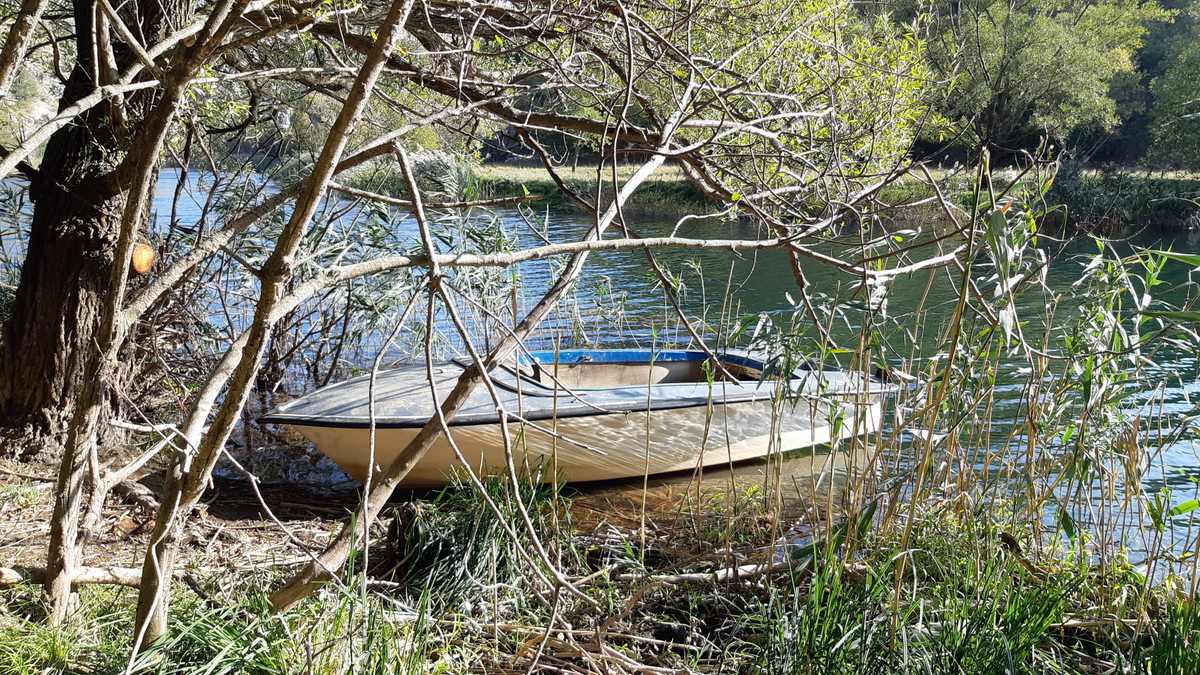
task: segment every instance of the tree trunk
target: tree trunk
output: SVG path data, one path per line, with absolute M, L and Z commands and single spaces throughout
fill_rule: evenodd
M 0 416 L 9 426 L 8 453 L 26 457 L 37 454 L 61 454 L 47 562 L 47 589 L 49 620 L 59 624 L 69 613 L 73 576 L 79 564 L 79 510 L 85 492 L 89 452 L 95 452 L 96 435 L 73 442 L 68 438 L 73 416 L 77 435 L 85 416 L 90 429 L 99 429 L 107 405 L 98 396 L 98 342 L 104 321 L 106 297 L 111 291 L 114 259 L 124 199 L 119 192 L 101 189 L 99 177 L 112 170 L 118 143 L 103 110 L 93 110 L 75 124 L 62 128 L 50 139 L 40 168 L 32 180 L 31 195 L 34 206 L 29 243 L 11 318 L 5 327 L 0 362 Z M 70 79 L 60 105 L 68 105 L 90 89 L 90 77 L 78 67 Z M 66 445 L 75 445 L 83 451 L 63 451 Z
M 133 99 L 113 100 L 91 109 L 50 137 L 40 169 L 28 169 L 34 210 L 29 243 L 10 320 L 5 324 L 0 352 L 0 417 L 8 426 L 8 453 L 26 455 L 59 450 L 61 455 L 50 534 L 45 581 L 49 620 L 57 625 L 69 612 L 75 576 L 82 563 L 79 524 L 89 462 L 95 467 L 105 417 L 128 368 L 117 358 L 124 332 L 118 322 L 128 278 L 129 258 L 137 232 L 144 223 L 161 149 L 183 84 L 172 80 L 161 91 L 151 90 Z M 114 64 L 111 56 L 104 68 L 93 68 L 94 0 L 74 0 L 77 60 L 60 100 L 60 110 L 69 107 L 101 85 Z M 124 104 L 146 116 L 135 119 L 123 108 Z M 153 10 L 151 27 L 164 15 Z M 127 64 L 128 48 L 121 53 Z
M 100 129 L 86 122 L 98 116 L 90 115 L 82 123 L 65 126 L 50 141 L 31 192 L 34 208 L 28 248 L 11 314 L 0 345 L 0 419 L 7 428 L 6 455 L 28 457 L 41 452 L 56 453 L 61 448 L 80 384 L 90 376 L 84 364 L 99 325 L 104 293 L 108 292 L 122 198 L 90 191 L 84 186 L 108 169 L 112 150 Z
M 150 110 L 159 93 L 152 90 L 123 101 L 113 100 L 94 107 L 54 133 L 48 141 L 41 164 L 31 179 L 30 195 L 34 206 L 27 252 L 10 317 L 0 333 L 0 440 L 6 455 L 25 458 L 42 453 L 53 455 L 61 450 L 81 384 L 94 375 L 86 367 L 100 324 L 103 299 L 110 289 L 114 253 L 125 195 L 110 172 L 123 160 L 128 144 L 142 121 L 129 113 Z M 59 102 L 60 111 L 94 92 L 94 0 L 73 0 L 76 60 Z M 135 8 L 127 8 L 127 23 L 134 25 L 150 40 L 191 13 L 189 0 L 168 1 L 138 1 Z M 136 58 L 124 44 L 113 42 L 116 69 L 122 71 Z
M 88 461 L 94 454 L 108 403 L 101 397 L 100 368 L 106 309 L 111 292 L 125 197 L 118 190 L 105 189 L 103 180 L 120 156 L 120 141 L 111 121 L 111 110 L 102 107 L 85 114 L 77 123 L 62 128 L 50 139 L 40 168 L 31 185 L 34 212 L 28 249 L 11 318 L 4 332 L 4 351 L 0 356 L 0 407 L 17 441 L 8 452 L 28 455 L 53 452 L 61 455 L 47 556 L 47 616 L 54 625 L 63 622 L 70 610 L 74 575 L 81 562 L 79 543 L 80 508 L 87 486 Z M 59 105 L 67 106 L 91 89 L 91 78 L 82 67 L 75 68 Z

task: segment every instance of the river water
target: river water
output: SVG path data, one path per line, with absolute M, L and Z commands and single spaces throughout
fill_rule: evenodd
M 764 315 L 783 322 L 797 310 L 796 282 L 785 254 L 772 251 L 736 255 L 718 250 L 658 252 L 660 264 L 680 276 L 686 289 L 681 303 L 689 317 L 705 316 L 713 324 L 738 320 L 749 329 Z M 1139 488 L 1149 495 L 1169 487 L 1172 505 L 1200 497 L 1200 446 L 1190 432 L 1168 444 L 1159 443 L 1183 417 L 1197 412 L 1195 396 L 1200 390 L 1200 367 L 1195 344 L 1186 342 L 1147 352 L 1152 362 L 1143 364 L 1143 377 L 1121 406 L 1128 415 L 1160 418 L 1169 428 L 1150 430 L 1144 421 L 1142 445 L 1149 456 Z M 597 309 L 583 311 L 586 337 L 601 343 L 642 346 L 689 340 L 665 298 L 659 278 L 650 270 L 643 253 L 600 254 L 590 265 L 600 290 L 580 302 L 594 302 Z M 879 328 L 889 347 L 887 361 L 918 371 L 927 370 L 928 359 L 944 351 L 942 327 L 951 318 L 957 296 L 958 273 L 943 269 L 935 272 L 923 271 L 895 280 L 887 296 L 888 319 Z M 1038 341 L 1049 302 L 1059 303 L 1049 344 L 1051 353 L 1060 353 L 1061 328 L 1076 312 L 1069 295 L 1098 249 L 1094 240 L 1083 236 L 1064 242 L 1045 235 L 1040 245 L 1050 257 L 1044 288 L 1018 297 L 1018 317 L 1025 322 L 1026 338 Z M 1001 359 L 991 417 L 992 468 L 1023 464 L 1026 436 L 1020 429 L 1011 434 L 1013 418 L 1019 414 L 1029 375 L 1028 361 L 1018 350 Z M 835 469 L 848 463 L 862 464 L 866 459 L 816 451 L 785 459 L 779 468 L 785 493 L 806 498 L 814 471 Z M 835 298 L 849 306 L 863 300 L 853 277 L 818 263 L 803 265 L 814 298 Z M 1146 229 L 1115 243 L 1117 251 L 1128 252 L 1139 248 L 1193 251 L 1200 249 L 1200 232 L 1164 233 Z M 703 480 L 710 486 L 748 488 L 779 477 L 764 463 L 750 464 L 728 471 L 709 472 Z M 700 238 L 734 238 L 756 234 L 743 224 L 710 220 L 681 230 L 679 235 Z M 1190 268 L 1174 262 L 1163 269 L 1160 291 L 1169 302 L 1181 302 L 1189 292 Z M 850 307 L 831 331 L 853 350 L 861 313 Z M 659 236 L 671 233 L 674 221 L 635 218 L 642 236 Z M 555 214 L 553 227 L 581 231 L 590 223 L 578 214 Z M 895 465 L 899 470 L 911 465 L 912 435 L 900 434 Z M 686 491 L 693 477 L 681 476 L 656 481 L 663 490 Z M 622 312 L 615 314 L 601 308 L 612 293 L 620 295 Z M 964 438 L 969 456 L 988 454 Z M 1137 491 L 1118 484 L 1116 500 Z M 636 495 L 642 487 L 640 482 L 622 489 Z M 1188 525 L 1191 515 L 1177 518 L 1175 526 Z M 1075 519 L 1084 523 L 1089 514 L 1076 512 Z M 537 296 L 527 288 L 526 303 Z M 839 247 L 831 243 L 822 248 L 831 252 Z M 1052 371 L 1062 375 L 1062 366 L 1051 366 Z M 978 462 L 969 469 L 986 469 Z M 538 291 L 545 285 L 529 282 Z
M 556 314 L 532 341 L 536 347 L 594 345 L 637 346 L 686 344 L 688 338 L 642 252 L 595 254 L 568 310 Z M 781 322 L 796 311 L 796 282 L 785 256 L 773 251 L 734 254 L 718 250 L 660 251 L 658 261 L 681 281 L 680 301 L 687 316 L 706 318 L 708 335 L 738 321 L 748 332 L 766 316 Z M 882 331 L 896 340 L 889 360 L 896 364 L 911 353 L 903 342 L 915 340 L 924 359 L 942 350 L 938 329 L 953 312 L 955 279 L 948 271 L 924 271 L 895 280 L 886 298 L 889 318 Z M 1125 402 L 1132 414 L 1153 398 L 1171 420 L 1193 411 L 1192 397 L 1200 390 L 1200 369 L 1194 348 L 1182 347 L 1160 350 L 1145 370 L 1150 384 Z M 1083 266 L 1096 249 L 1095 243 L 1083 237 L 1065 243 L 1044 235 L 1041 246 L 1052 257 L 1045 282 L 1049 292 L 1033 292 L 1019 298 L 1018 313 L 1033 335 L 1053 293 L 1066 294 L 1082 275 Z M 1200 474 L 1200 446 L 1186 433 L 1182 439 L 1160 450 L 1140 486 L 1148 494 L 1169 486 L 1174 504 L 1195 497 Z M 542 236 L 554 241 L 571 241 L 591 227 L 588 213 L 539 211 L 523 216 L 514 211 L 497 212 L 497 224 L 511 239 L 514 248 L 539 244 Z M 1016 354 L 1000 365 L 993 416 L 999 428 L 990 437 L 1015 448 L 996 447 L 998 457 L 1009 457 L 1024 437 L 1009 438 L 1002 427 L 1021 403 L 1028 363 Z M 680 225 L 671 219 L 633 214 L 628 218 L 638 236 L 659 236 L 671 233 L 693 238 L 736 238 L 756 235 L 752 226 L 722 219 L 697 220 Z M 519 315 L 534 303 L 555 271 L 555 263 L 544 260 L 520 265 L 509 310 Z M 851 292 L 857 283 L 852 277 L 816 262 L 803 265 L 813 296 L 853 303 L 862 299 Z M 393 214 L 382 230 L 375 226 L 372 245 L 354 248 L 362 257 L 398 250 L 415 250 L 416 232 L 411 220 Z M 1200 232 L 1159 234 L 1149 227 L 1124 241 L 1124 250 L 1140 247 L 1194 251 L 1200 248 Z M 311 470 L 271 469 L 271 459 L 251 463 L 279 480 L 336 480 L 337 470 L 296 449 L 289 449 Z M 176 224 L 193 228 L 205 212 L 205 176 L 192 176 L 175 208 Z M 155 229 L 160 235 L 168 229 L 179 172 L 168 169 L 161 174 L 154 206 Z M 709 471 L 704 480 L 711 485 L 752 485 L 765 479 L 764 464 L 752 464 L 729 471 Z M 782 468 L 784 476 L 811 478 L 815 467 L 829 459 L 836 465 L 848 458 L 815 453 L 787 459 Z M 1171 264 L 1164 271 L 1165 284 L 1181 301 L 1190 272 L 1183 264 Z M 854 334 L 858 313 L 850 309 L 833 332 L 847 339 Z M 638 482 L 592 489 L 601 496 L 640 491 L 642 484 Z M 687 490 L 689 475 L 654 482 L 667 492 Z M 354 210 L 338 218 L 351 232 L 370 217 Z M 21 240 L 19 228 L 4 235 L 7 255 L 12 260 Z M 302 393 L 313 384 L 300 380 L 287 387 L 292 395 Z M 218 211 L 208 212 L 209 228 L 220 224 Z M 1069 304 L 1059 310 L 1060 321 L 1070 316 Z M 832 251 L 847 243 L 829 242 L 823 248 Z M 453 340 L 446 342 L 444 351 L 454 352 Z M 369 348 L 358 357 L 368 363 Z M 933 217 L 925 230 L 938 227 Z M 919 323 L 927 329 L 910 333 Z

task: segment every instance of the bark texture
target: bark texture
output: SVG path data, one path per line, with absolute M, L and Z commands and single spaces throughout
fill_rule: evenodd
M 5 324 L 0 352 L 0 416 L 12 441 L 7 454 L 24 455 L 61 449 L 78 387 L 88 376 L 85 358 L 99 324 L 103 297 L 108 290 L 123 201 L 122 196 L 100 188 L 101 177 L 111 171 L 119 139 L 107 123 L 107 113 L 101 106 L 80 117 L 78 123 L 65 126 L 51 137 L 29 193 L 34 206 L 28 248 L 9 321 Z M 79 66 L 72 75 L 61 102 L 63 108 L 91 90 L 90 76 Z
M 15 78 L 46 4 L 46 0 L 23 0 L 3 46 L 0 50 L 0 98 L 6 97 Z
M 61 451 L 81 385 L 96 374 L 89 371 L 87 355 L 95 348 L 105 295 L 109 292 L 127 180 L 119 169 L 143 121 L 135 113 L 152 109 L 160 93 L 150 90 L 121 99 L 113 99 L 90 109 L 56 131 L 48 140 L 41 164 L 30 176 L 33 212 L 27 253 L 9 319 L 0 333 L 0 435 L 5 436 L 4 455 L 21 457 Z M 94 74 L 107 75 L 93 64 L 94 0 L 73 0 L 77 60 L 58 104 L 63 111 L 109 82 L 94 82 Z M 126 20 L 152 41 L 191 16 L 190 3 L 143 0 L 129 10 Z M 123 70 L 137 58 L 125 44 L 116 41 L 110 45 L 117 70 Z
M 14 444 L 26 453 L 62 447 L 44 579 L 49 621 L 58 625 L 69 613 L 73 587 L 82 562 L 79 526 L 88 468 L 98 476 L 98 444 L 105 414 L 129 366 L 118 357 L 125 332 L 121 317 L 134 241 L 145 220 L 161 150 L 186 80 L 180 76 L 195 68 L 195 54 L 183 58 L 161 78 L 160 88 L 93 108 L 51 136 L 41 170 L 26 169 L 33 183 L 34 220 L 12 318 L 5 327 L 4 353 L 0 354 L 0 406 L 23 443 Z M 92 22 L 99 17 L 92 0 L 78 0 L 73 4 L 79 56 L 59 106 L 66 109 L 101 86 L 115 82 L 116 72 L 142 51 L 115 9 L 98 29 Z M 161 2 L 147 12 L 139 26 L 152 35 L 168 28 Z M 117 23 L 129 42 L 114 46 L 104 26 Z M 96 479 L 91 489 L 102 489 Z

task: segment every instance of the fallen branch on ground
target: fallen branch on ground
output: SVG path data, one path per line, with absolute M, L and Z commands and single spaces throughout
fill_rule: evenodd
M 71 584 L 75 587 L 92 584 L 104 584 L 137 587 L 141 580 L 141 572 L 139 568 L 121 567 L 79 567 L 73 571 Z M 43 583 L 46 576 L 46 567 L 15 566 L 17 567 L 0 567 L 0 587 L 26 583 Z

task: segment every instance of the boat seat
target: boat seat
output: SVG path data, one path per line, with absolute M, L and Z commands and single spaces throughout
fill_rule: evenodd
M 555 366 L 538 366 L 531 369 L 529 376 L 545 387 L 554 387 L 556 378 L 560 386 L 570 389 L 582 389 L 647 386 L 665 384 L 704 382 L 708 380 L 702 360 L 687 361 L 664 361 L 651 364 L 643 363 L 622 363 L 585 361 L 557 364 L 557 377 L 552 377 Z M 725 369 L 739 381 L 757 381 L 760 374 L 756 369 L 726 362 Z M 723 372 L 714 369 L 713 376 L 716 381 L 727 379 Z

